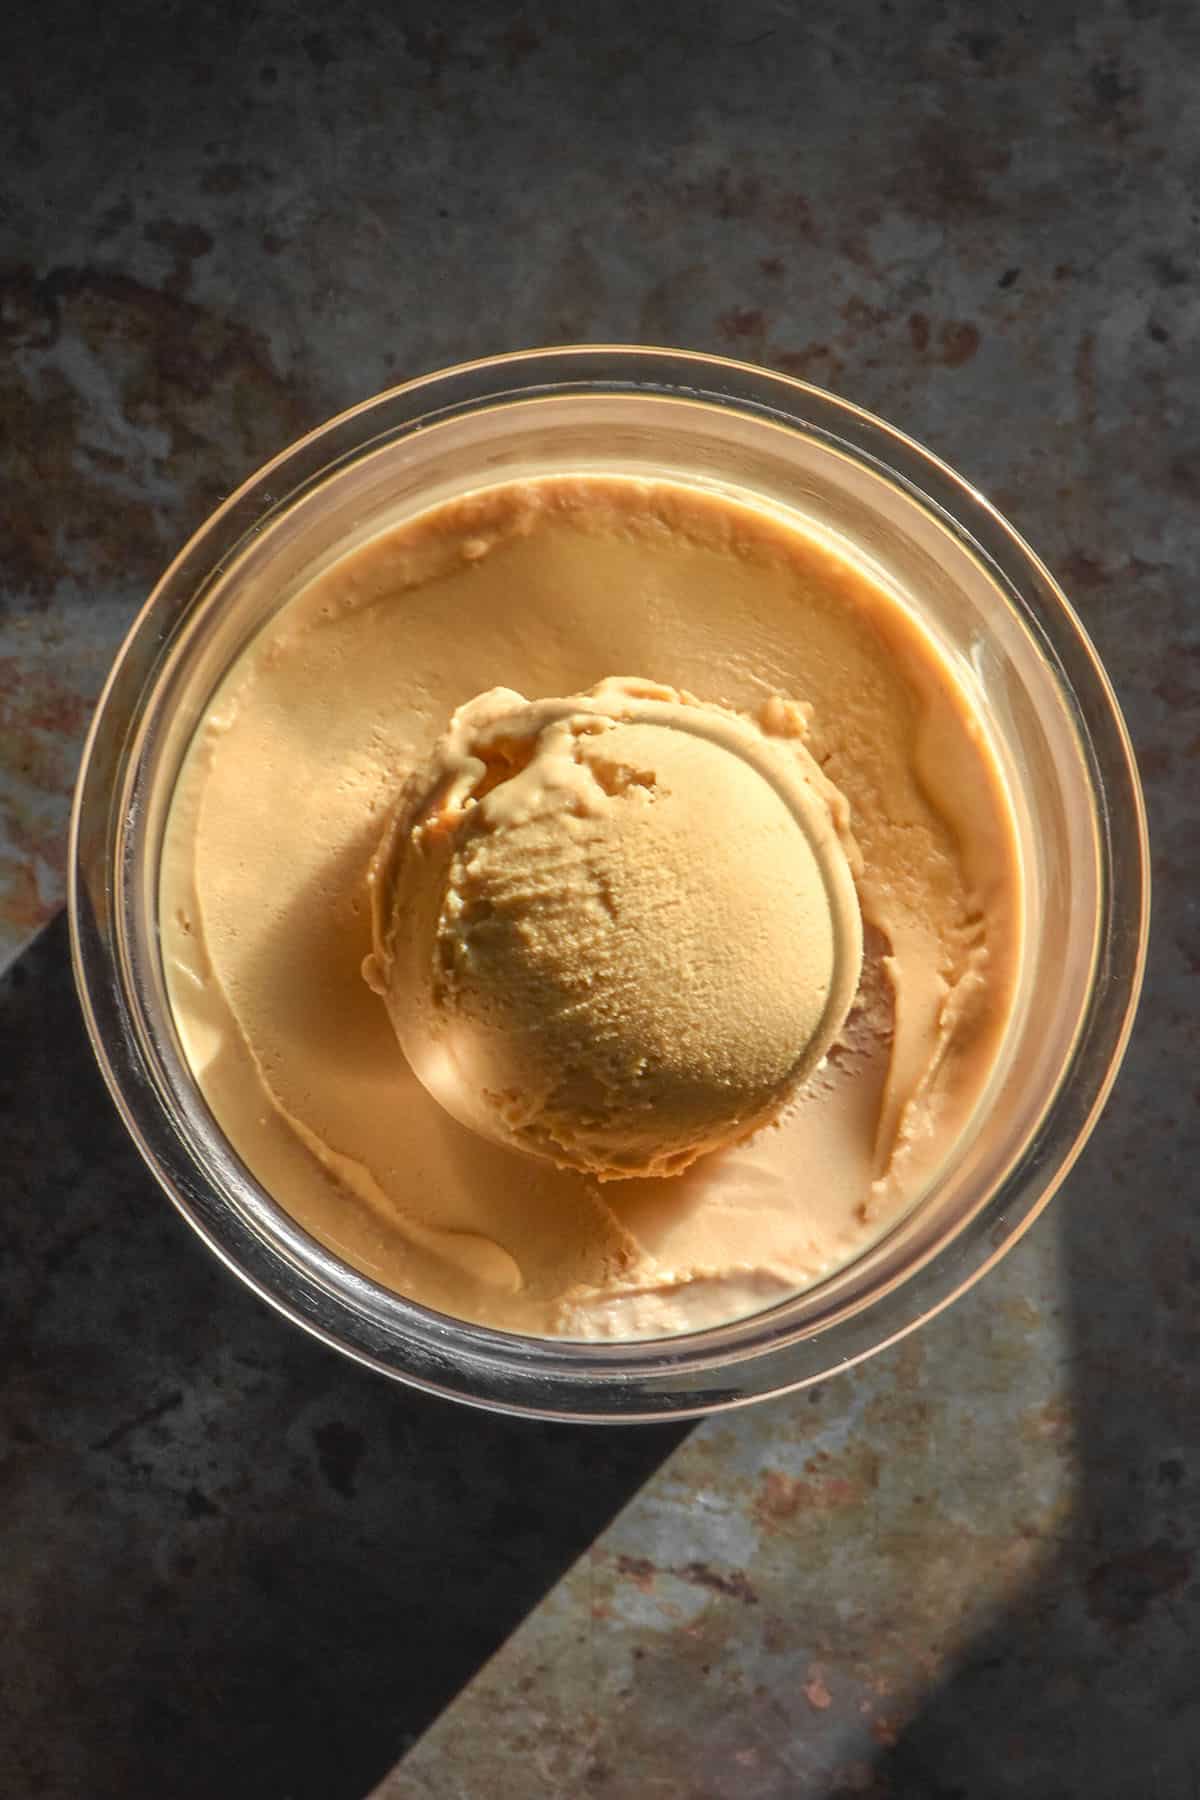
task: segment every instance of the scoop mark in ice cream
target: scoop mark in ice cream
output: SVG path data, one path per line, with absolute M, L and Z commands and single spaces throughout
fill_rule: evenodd
M 374 947 L 363 973 L 386 1001 L 401 1048 L 424 1086 L 455 1118 L 490 1138 L 604 1179 L 678 1175 L 701 1155 L 736 1144 L 779 1113 L 831 1046 L 845 1022 L 861 975 L 863 937 L 851 868 L 861 860 L 846 825 L 847 805 L 802 746 L 803 715 L 776 699 L 757 723 L 651 682 L 613 678 L 582 695 L 531 703 L 509 689 L 492 690 L 458 710 L 427 768 L 411 783 L 370 869 Z
M 1022 932 L 1020 869 L 1011 809 L 980 705 L 947 664 L 910 602 L 788 514 L 669 480 L 559 475 L 497 485 L 396 522 L 315 575 L 250 642 L 213 694 L 177 781 L 164 843 L 158 908 L 164 968 L 182 1048 L 218 1125 L 254 1175 L 305 1228 L 348 1262 L 404 1295 L 459 1317 L 528 1333 L 653 1337 L 719 1323 L 803 1289 L 858 1255 L 924 1191 L 981 1101 L 1002 1041 Z M 363 884 L 406 776 L 409 807 L 426 796 L 424 856 L 456 868 L 469 930 L 425 928 L 444 948 L 449 1016 L 476 1029 L 478 999 L 462 950 L 493 955 L 492 977 L 530 917 L 607 941 L 627 900 L 602 853 L 606 808 L 661 824 L 678 797 L 662 748 L 682 734 L 611 717 L 611 692 L 593 731 L 570 731 L 561 773 L 587 800 L 567 835 L 577 872 L 595 849 L 595 881 L 575 887 L 579 919 L 556 912 L 555 890 L 526 895 L 515 848 L 548 835 L 554 799 L 517 695 L 504 702 L 526 726 L 493 734 L 461 792 L 479 819 L 532 805 L 521 826 L 463 835 L 448 788 L 434 798 L 428 773 L 450 716 L 503 681 L 534 697 L 585 695 L 615 669 L 639 669 L 676 694 L 701 694 L 774 760 L 812 758 L 841 852 L 853 863 L 863 923 L 862 973 L 853 1003 L 827 1054 L 773 1119 L 740 1142 L 701 1156 L 671 1180 L 637 1174 L 605 1182 L 464 1128 L 412 1074 L 383 1006 L 360 977 L 365 957 L 392 990 L 401 978 L 375 942 Z M 528 1082 L 489 1079 L 502 1131 L 527 1124 Z M 706 848 L 683 830 L 699 872 L 737 806 L 699 808 Z M 539 950 L 538 981 L 577 979 L 551 934 Z M 735 787 L 747 765 L 708 746 Z M 799 836 L 769 777 L 757 784 Z M 501 938 L 494 937 L 496 902 L 511 906 Z M 512 1088 L 517 1111 L 505 1121 L 499 1097 Z M 589 710 L 571 697 L 566 719 Z

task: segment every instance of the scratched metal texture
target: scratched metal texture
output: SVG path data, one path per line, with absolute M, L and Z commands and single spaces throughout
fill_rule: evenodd
M 739 1798 L 1181 1797 L 1200 1794 L 1200 1202 L 1196 1181 L 1200 659 L 1196 591 L 1200 520 L 1200 16 L 1189 0 L 998 7 L 942 0 L 493 6 L 179 0 L 104 8 L 52 0 L 8 21 L 0 80 L 0 961 L 17 956 L 0 991 L 0 1190 L 6 1202 L 0 1484 L 7 1547 L 0 1593 L 0 1788 L 17 1796 L 358 1797 L 419 1736 L 383 1792 L 395 1796 Z M 959 467 L 1010 514 L 1063 580 L 1119 685 L 1148 785 L 1158 901 L 1150 983 L 1127 1071 L 1093 1145 L 1047 1220 L 986 1284 L 912 1342 L 812 1394 L 702 1426 L 652 1474 L 679 1434 L 559 1433 L 453 1413 L 391 1390 L 308 1345 L 235 1289 L 168 1217 L 97 1091 L 70 999 L 61 923 L 16 955 L 62 903 L 67 795 L 85 725 L 116 643 L 163 564 L 222 494 L 306 427 L 384 385 L 473 354 L 578 339 L 653 341 L 740 354 L 827 385 L 902 425 Z M 565 1568 L 567 1572 L 429 1731 L 430 1721 Z

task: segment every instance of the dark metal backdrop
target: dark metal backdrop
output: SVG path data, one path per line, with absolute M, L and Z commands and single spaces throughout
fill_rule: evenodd
M 347 1800 L 362 1795 L 438 1716 L 384 1792 L 435 1800 L 601 1794 L 617 1800 L 999 1796 L 1192 1799 L 1200 1792 L 1200 1194 L 1196 1183 L 1200 624 L 1200 16 L 1189 0 L 993 8 L 971 0 L 480 5 L 26 2 L 2 29 L 0 137 L 0 943 L 13 960 L 0 990 L 0 1428 L 0 1787 L 6 1796 Z M 98 1089 L 70 990 L 61 920 L 16 955 L 61 906 L 67 797 L 81 736 L 114 645 L 160 567 L 216 499 L 307 425 L 391 382 L 473 354 L 568 339 L 659 341 L 747 356 L 833 387 L 907 428 L 965 471 L 1010 514 L 1061 577 L 1118 682 L 1148 784 L 1157 896 L 1151 977 L 1128 1068 L 1095 1141 L 1050 1214 L 996 1275 L 912 1342 L 810 1395 L 681 1432 L 545 1430 L 436 1406 L 345 1366 L 285 1327 L 221 1274 L 158 1199 Z M 516 1637 L 442 1709 L 544 1594 Z

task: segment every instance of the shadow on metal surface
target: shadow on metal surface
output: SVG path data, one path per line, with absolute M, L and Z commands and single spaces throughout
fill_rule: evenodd
M 0 1760 L 7 1792 L 117 1796 L 289 1795 L 294 1800 L 359 1800 L 683 1436 L 686 1427 L 568 1428 L 505 1420 L 433 1401 L 352 1366 L 286 1325 L 219 1268 L 161 1198 L 121 1128 L 93 1064 L 71 982 L 65 921 L 59 918 L 0 979 L 0 1065 L 5 1251 L 0 1277 L 5 1575 L 0 1587 Z
M 1142 1795 L 1158 1800 L 1194 1800 L 1200 1793 L 1200 1552 L 1200 1193 L 1194 1172 L 1200 1160 L 1197 1097 L 1177 1075 L 1195 1061 L 1196 1024 L 1179 981 L 1192 903 L 1174 880 L 1163 886 L 1139 1028 L 1100 1133 L 1072 1179 L 1072 1199 L 1054 1216 L 1062 1237 L 1061 1283 L 1067 1315 L 1069 1385 L 1061 1396 L 1046 1395 L 1045 1429 L 1066 1434 L 1063 1451 L 1074 1471 L 1074 1504 L 1042 1552 L 1032 1587 L 981 1635 L 875 1763 L 866 1800 L 981 1800 L 1035 1793 L 1043 1800 Z M 1014 1479 L 1020 1476 L 1022 1448 L 1014 1446 Z

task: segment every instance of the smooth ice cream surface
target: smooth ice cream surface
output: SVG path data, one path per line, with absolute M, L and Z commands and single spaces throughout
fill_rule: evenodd
M 845 1022 L 862 970 L 861 928 L 844 803 L 800 744 L 804 721 L 796 708 L 766 709 L 774 735 L 727 711 L 646 682 L 612 680 L 583 695 L 532 703 L 502 688 L 460 707 L 429 765 L 411 785 L 372 868 L 374 949 L 365 973 L 385 998 L 406 1059 L 431 1094 L 464 1123 L 492 1139 L 604 1178 L 677 1174 L 704 1154 L 733 1145 L 777 1114 L 828 1050 Z
M 222 681 L 187 754 L 170 808 L 160 877 L 160 928 L 167 987 L 184 1052 L 218 1125 L 255 1176 L 312 1235 L 388 1287 L 451 1315 L 533 1334 L 656 1336 L 722 1322 L 808 1287 L 858 1255 L 935 1180 L 986 1091 L 1010 1011 L 1022 929 L 1020 868 L 1011 808 L 983 716 L 924 629 L 916 606 L 787 515 L 678 482 L 566 474 L 498 485 L 399 522 L 321 571 L 262 628 Z

